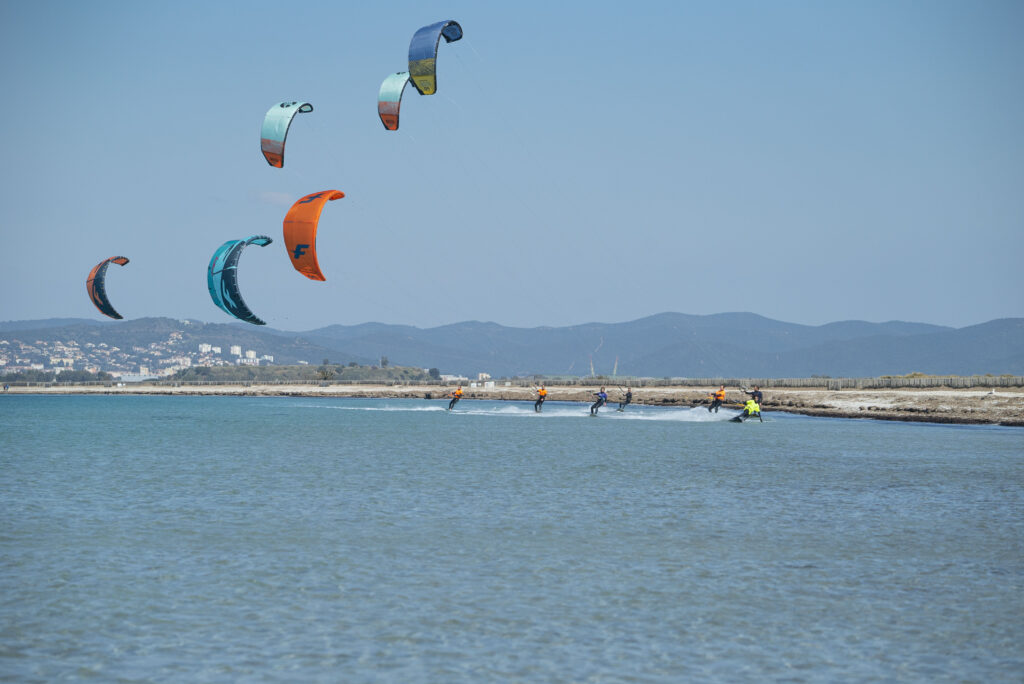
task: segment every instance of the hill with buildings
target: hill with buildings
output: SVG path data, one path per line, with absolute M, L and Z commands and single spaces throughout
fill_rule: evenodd
M 294 334 L 268 330 L 243 324 L 211 324 L 194 321 L 163 318 L 144 318 L 117 322 L 99 322 L 88 320 L 63 320 L 56 324 L 49 321 L 0 323 L 0 371 L 73 369 L 94 372 L 102 371 L 128 378 L 169 376 L 179 371 L 194 367 L 281 365 L 319 365 L 326 359 L 335 362 L 375 363 L 372 359 L 317 345 Z

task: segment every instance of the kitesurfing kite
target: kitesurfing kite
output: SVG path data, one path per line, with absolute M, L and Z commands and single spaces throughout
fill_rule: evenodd
M 286 247 L 293 266 L 298 271 L 312 280 L 324 281 L 326 280 L 319 267 L 316 252 L 316 236 L 319 219 L 324 206 L 329 201 L 336 200 L 345 197 L 343 192 L 336 190 L 327 190 L 308 195 L 294 203 L 287 213 L 283 223 L 283 230 Z
M 308 103 L 282 102 L 270 108 L 265 117 L 261 131 L 261 150 L 268 163 L 272 166 L 279 168 L 283 168 L 285 142 L 292 120 L 297 113 L 308 113 L 313 111 L 312 105 Z
M 402 96 L 406 87 L 410 80 L 408 72 L 400 72 L 387 76 L 380 86 L 378 103 L 378 112 L 384 127 L 388 130 L 397 130 L 399 126 L 399 114 Z
M 436 63 L 439 40 L 443 36 L 447 43 L 458 41 L 464 36 L 461 26 L 455 20 L 449 20 L 422 27 L 415 33 L 410 43 L 408 60 L 409 66 L 409 73 L 414 86 L 421 95 L 430 95 L 436 92 Z
M 106 293 L 105 286 L 106 271 L 111 262 L 123 266 L 129 263 L 129 259 L 123 256 L 115 256 L 104 260 L 95 266 L 91 271 L 87 279 L 87 291 L 91 300 L 98 310 L 105 315 L 114 319 L 120 319 L 124 318 L 111 305 Z
M 256 235 L 242 240 L 229 240 L 217 249 L 210 262 L 208 269 L 208 288 L 214 303 L 223 310 L 238 319 L 258 325 L 265 325 L 265 321 L 256 316 L 248 307 L 240 295 L 237 276 L 237 265 L 243 249 L 250 244 L 265 246 L 273 243 L 269 236 Z

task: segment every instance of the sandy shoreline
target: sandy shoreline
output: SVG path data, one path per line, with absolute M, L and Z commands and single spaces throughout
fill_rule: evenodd
M 1024 426 L 1024 388 L 918 389 L 895 389 L 845 390 L 770 388 L 765 391 L 764 412 L 779 411 L 815 416 L 965 424 L 998 424 L 1010 426 Z M 296 396 L 443 399 L 452 388 L 436 386 L 337 385 L 265 385 L 253 383 L 248 385 L 199 385 L 177 386 L 161 385 L 18 387 L 12 386 L 5 394 L 82 394 L 254 396 Z M 706 404 L 712 387 L 657 387 L 635 389 L 633 402 L 637 404 L 664 406 L 692 406 Z M 529 387 L 467 388 L 465 398 L 532 402 L 535 394 Z M 590 402 L 598 387 L 548 385 L 550 401 Z M 733 388 L 727 391 L 727 404 L 738 404 L 745 398 L 740 390 Z M 609 393 L 609 403 L 616 403 L 622 393 L 614 387 Z

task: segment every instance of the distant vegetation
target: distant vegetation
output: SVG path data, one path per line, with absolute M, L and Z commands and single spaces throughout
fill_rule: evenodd
M 67 382 L 111 382 L 115 379 L 107 372 L 92 373 L 82 370 L 71 370 L 58 372 L 53 371 L 29 370 L 4 374 L 0 374 L 0 382 L 11 383 L 19 383 L 23 382 L 32 383 Z
M 393 382 L 428 384 L 434 381 L 428 371 L 418 368 L 395 366 L 382 367 L 357 365 L 354 361 L 347 365 L 333 364 L 326 360 L 319 366 L 298 365 L 278 366 L 231 366 L 193 367 L 178 372 L 164 380 L 176 382 L 246 382 L 309 383 L 314 382 L 353 383 L 378 382 L 388 384 Z

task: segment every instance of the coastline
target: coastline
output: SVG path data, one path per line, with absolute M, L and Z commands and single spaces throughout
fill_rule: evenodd
M 764 412 L 781 411 L 803 415 L 824 417 L 1024 427 L 1024 388 L 1003 388 L 853 389 L 833 390 L 797 388 L 769 388 L 765 390 Z M 149 395 L 271 396 L 430 399 L 441 400 L 455 387 L 420 385 L 274 385 L 255 383 L 243 384 L 193 385 L 155 385 L 145 384 L 117 386 L 92 385 L 36 387 L 13 386 L 2 394 Z M 669 387 L 635 388 L 633 403 L 647 406 L 684 407 L 706 405 L 713 387 Z M 464 398 L 532 402 L 536 394 L 530 387 L 464 387 Z M 568 386 L 548 385 L 548 401 L 589 403 L 599 386 Z M 739 389 L 727 389 L 726 407 L 737 407 L 746 398 Z M 617 404 L 621 393 L 616 387 L 609 390 L 609 405 Z

